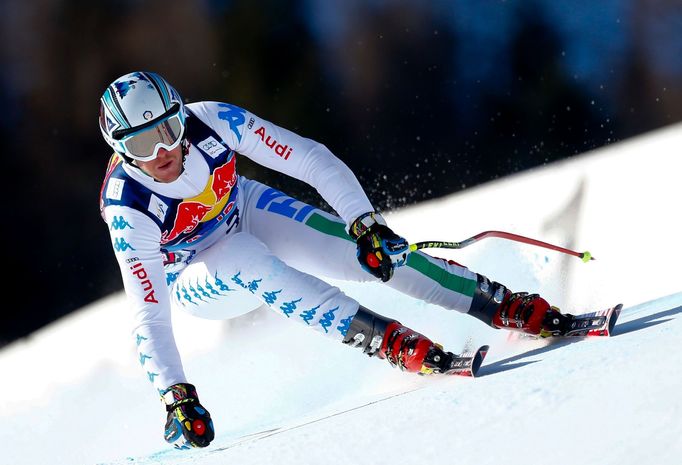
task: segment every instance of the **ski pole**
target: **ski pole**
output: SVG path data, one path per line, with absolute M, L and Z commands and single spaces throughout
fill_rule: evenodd
M 594 258 L 588 251 L 582 252 L 578 252 L 562 247 L 512 233 L 501 231 L 486 231 L 459 242 L 431 241 L 418 242 L 410 245 L 410 251 L 414 251 L 427 248 L 456 249 L 461 249 L 470 245 L 482 239 L 489 237 L 496 237 L 515 241 L 546 248 L 577 257 L 586 263 Z

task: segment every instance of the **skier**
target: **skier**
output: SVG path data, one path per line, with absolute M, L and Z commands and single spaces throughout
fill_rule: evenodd
M 410 253 L 408 242 L 389 228 L 381 214 L 375 210 L 351 170 L 323 145 L 295 134 L 232 104 L 208 101 L 185 104 L 178 93 L 163 77 L 151 72 L 133 72 L 118 78 L 106 88 L 100 102 L 99 125 L 104 138 L 113 150 L 100 194 L 100 209 L 108 228 L 135 323 L 132 332 L 143 368 L 165 403 L 167 414 L 164 438 L 177 448 L 205 447 L 214 439 L 214 428 L 209 412 L 200 404 L 195 387 L 186 379 L 171 327 L 172 308 L 207 317 L 217 305 L 237 316 L 244 311 L 229 304 L 235 293 L 249 293 L 282 315 L 409 372 L 425 374 L 444 372 L 453 356 L 425 336 L 388 317 L 373 312 L 316 276 L 358 281 L 378 281 L 415 298 L 470 315 L 495 328 L 505 328 L 535 335 L 556 329 L 564 321 L 562 315 L 537 294 L 516 293 L 460 265 L 417 252 Z M 339 216 L 332 215 L 258 182 L 236 174 L 236 153 L 312 185 Z

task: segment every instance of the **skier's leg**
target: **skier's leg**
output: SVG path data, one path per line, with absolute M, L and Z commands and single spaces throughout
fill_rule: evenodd
M 365 309 L 338 289 L 313 276 L 301 272 L 287 265 L 272 254 L 262 242 L 248 233 L 241 232 L 226 237 L 209 249 L 197 254 L 190 264 L 180 272 L 171 288 L 171 299 L 173 307 L 200 316 L 214 311 L 212 307 L 230 305 L 230 293 L 238 292 L 252 294 L 277 312 L 290 319 L 309 326 L 326 335 L 354 346 L 360 346 L 365 353 L 386 359 L 393 365 L 410 372 L 432 373 L 437 366 L 428 363 L 437 354 L 446 357 L 450 355 L 424 336 L 403 326 L 399 322 L 381 316 Z M 235 308 L 235 316 L 244 313 Z
M 423 374 L 446 372 L 452 369 L 451 360 L 455 355 L 450 352 L 445 352 L 440 345 L 433 343 L 429 338 L 406 327 L 397 321 L 381 316 L 361 306 L 352 321 L 343 343 L 360 348 L 365 354 L 385 359 L 393 366 L 398 366 L 401 370 Z
M 444 307 L 464 312 L 482 321 L 493 328 L 501 328 L 535 335 L 556 330 L 562 331 L 571 318 L 561 314 L 556 307 L 551 307 L 539 294 L 529 294 L 525 292 L 513 293 L 502 284 L 490 281 L 486 276 L 473 272 L 456 263 L 417 252 L 408 256 L 407 265 L 397 269 L 388 285 L 407 294 Z M 438 285 L 427 286 L 423 284 L 425 276 Z
M 192 261 L 180 272 L 171 288 L 171 302 L 174 307 L 199 317 L 215 314 L 217 308 L 228 317 L 237 316 L 245 312 L 240 308 L 224 308 L 235 301 L 232 294 L 240 293 L 257 298 L 269 307 L 287 318 L 309 326 L 326 335 L 340 340 L 345 336 L 350 323 L 358 308 L 357 302 L 326 282 L 289 266 L 278 258 L 257 238 L 245 232 L 240 232 L 225 237 L 208 249 L 196 254 Z
M 342 219 L 291 197 L 275 189 L 256 181 L 240 178 L 240 184 L 243 202 L 242 215 L 239 229 L 257 237 L 266 244 L 271 251 L 289 265 L 313 275 L 336 279 L 352 281 L 375 281 L 374 277 L 362 270 L 357 261 L 355 243 L 346 232 L 346 226 Z
M 541 334 L 548 335 L 555 331 L 564 332 L 571 320 L 571 316 L 561 314 L 558 308 L 549 305 L 547 301 L 537 294 L 530 294 L 523 292 L 513 293 L 503 285 L 492 281 L 482 275 L 478 275 L 477 283 L 470 309 L 468 313 L 494 328 L 502 328 L 537 335 Z
M 244 207 L 241 228 L 257 236 L 279 257 L 292 266 L 316 275 L 352 281 L 379 281 L 359 266 L 356 256 L 356 244 L 346 232 L 344 220 L 297 200 L 277 190 L 252 180 L 243 178 Z M 564 323 L 558 311 L 537 295 L 513 294 L 500 284 L 491 285 L 487 278 L 456 263 L 433 257 L 419 251 L 409 254 L 406 265 L 396 269 L 393 278 L 385 284 L 405 294 L 448 309 L 470 314 L 493 327 L 504 328 L 538 334 L 543 329 L 549 330 Z M 558 318 L 562 320 L 557 323 L 551 323 Z

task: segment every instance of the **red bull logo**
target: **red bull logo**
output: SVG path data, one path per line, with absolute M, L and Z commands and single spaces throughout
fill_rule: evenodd
M 199 195 L 182 201 L 177 208 L 172 229 L 163 232 L 161 243 L 166 244 L 176 239 L 183 234 L 191 234 L 202 222 L 207 222 L 217 217 L 221 219 L 233 209 L 234 201 L 228 204 L 229 196 L 237 181 L 237 177 L 235 165 L 236 157 L 233 153 L 229 160 L 221 166 L 216 167 L 210 177 L 204 190 Z

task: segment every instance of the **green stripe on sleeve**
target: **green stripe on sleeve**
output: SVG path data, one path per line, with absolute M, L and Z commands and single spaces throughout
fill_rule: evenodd
M 338 221 L 334 221 L 317 213 L 313 213 L 305 223 L 306 225 L 323 233 L 333 236 L 348 240 L 353 242 L 352 238 L 346 232 L 344 223 Z
M 445 288 L 472 298 L 476 290 L 477 282 L 475 279 L 470 279 L 452 274 L 445 269 L 429 261 L 423 253 L 419 252 L 413 252 L 408 256 L 407 265 L 437 282 Z M 347 234 L 344 223 L 339 221 L 335 221 L 317 213 L 313 213 L 304 224 L 325 234 L 344 239 L 354 243 L 354 240 Z
M 408 256 L 407 265 L 408 266 L 423 274 L 439 283 L 443 287 L 466 296 L 473 297 L 476 289 L 477 281 L 452 274 L 430 261 L 422 254 L 417 252 L 413 252 Z

